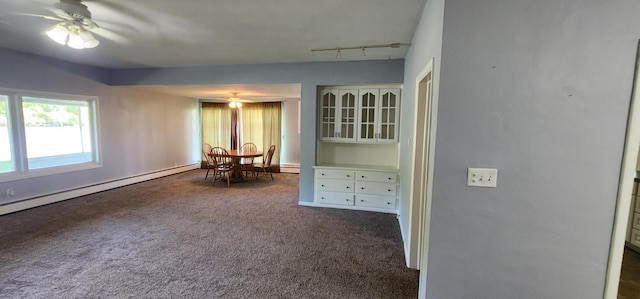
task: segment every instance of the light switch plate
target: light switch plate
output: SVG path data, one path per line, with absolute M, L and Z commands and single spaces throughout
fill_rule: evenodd
M 476 187 L 493 187 L 493 188 L 497 187 L 497 169 L 487 168 L 468 168 L 467 186 Z

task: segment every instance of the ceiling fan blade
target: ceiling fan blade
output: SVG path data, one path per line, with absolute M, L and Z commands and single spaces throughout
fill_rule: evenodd
M 120 44 L 132 44 L 131 40 L 121 35 L 110 30 L 106 29 L 102 27 L 98 27 L 91 30 L 92 33 L 94 33 L 99 36 L 108 40 L 110 40 Z
M 98 27 L 113 31 L 122 32 L 139 33 L 139 32 L 135 27 L 128 24 L 120 23 L 118 23 L 106 20 L 100 19 L 93 19 L 93 20 L 97 25 L 98 23 Z
M 129 1 L 122 3 L 117 3 L 113 1 L 95 0 L 82 0 L 90 9 L 94 6 L 98 6 L 113 13 L 115 13 L 125 17 L 145 23 L 152 23 L 152 21 L 147 15 L 136 10 L 134 7 L 140 7 L 135 5 L 135 1 Z M 101 23 L 102 19 L 98 18 Z
M 21 13 L 14 13 L 14 14 L 22 16 L 26 16 L 43 18 L 48 20 L 59 21 L 67 21 L 63 19 L 62 18 L 50 16 L 44 15 L 35 14 Z

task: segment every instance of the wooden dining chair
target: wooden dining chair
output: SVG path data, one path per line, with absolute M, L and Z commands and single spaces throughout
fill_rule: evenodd
M 254 158 L 252 157 L 250 158 L 241 158 L 240 163 L 241 171 L 244 172 L 244 176 L 248 178 L 249 172 L 253 173 L 254 172 L 254 168 L 253 166 L 254 162 Z M 241 151 L 246 152 L 257 152 L 257 147 L 255 143 L 250 142 L 249 142 L 242 144 Z
M 275 145 L 271 145 L 268 150 L 266 154 L 263 157 L 263 159 L 262 163 L 254 163 L 253 168 L 254 166 L 254 175 L 257 180 L 262 172 L 265 176 L 268 172 L 270 176 L 273 181 L 272 168 L 271 164 L 273 155 L 275 151 L 276 147 Z
M 221 147 L 213 147 L 211 151 L 211 156 L 214 162 L 214 177 L 213 184 L 214 186 L 217 179 L 222 180 L 226 178 L 228 187 L 230 186 L 231 175 L 234 170 L 234 165 L 232 159 L 227 150 Z
M 211 145 L 207 143 L 203 143 L 202 148 L 203 159 L 204 165 L 207 169 L 206 175 L 205 176 L 205 180 L 206 180 L 211 169 L 213 169 L 214 170 L 213 175 L 215 178 L 215 172 L 216 172 L 213 159 L 211 155 L 212 146 Z

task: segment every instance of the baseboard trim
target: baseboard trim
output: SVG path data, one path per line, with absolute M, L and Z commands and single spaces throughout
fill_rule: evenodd
M 300 173 L 300 169 L 299 164 L 295 163 L 283 163 L 285 164 L 280 164 L 280 172 L 285 173 Z
M 627 241 L 625 241 L 625 246 L 639 253 L 640 253 L 640 246 L 637 246 Z
M 0 206 L 0 215 L 12 213 L 53 203 L 108 190 L 162 177 L 200 168 L 200 164 L 190 164 L 188 165 L 180 166 L 153 172 L 147 173 L 116 180 L 78 188 L 74 189 L 40 196 L 26 199 L 20 201 L 8 203 Z
M 403 242 L 403 246 L 405 257 L 405 263 L 408 268 L 415 269 L 419 270 L 419 266 L 417 267 L 410 267 L 412 266 L 409 262 L 409 245 L 406 238 L 406 232 L 404 229 L 400 220 L 400 215 L 398 215 L 398 221 L 401 233 L 402 240 Z
M 344 209 L 362 211 L 379 212 L 381 213 L 398 214 L 398 210 L 391 210 L 385 209 L 371 208 L 359 206 L 351 206 L 343 205 L 345 206 L 340 205 L 318 204 L 319 203 L 309 202 L 299 201 L 299 205 L 303 206 L 325 208 Z

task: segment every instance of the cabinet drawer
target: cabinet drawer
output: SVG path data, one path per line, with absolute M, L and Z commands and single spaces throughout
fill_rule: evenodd
M 355 198 L 355 205 L 360 206 L 380 208 L 389 209 L 396 209 L 396 197 L 387 196 L 365 195 L 358 194 Z
M 630 243 L 631 243 L 637 246 L 640 246 L 640 230 L 633 228 L 631 234 Z
M 378 195 L 391 196 L 396 197 L 396 184 L 373 182 L 356 181 L 356 193 L 361 194 L 367 194 Z
M 354 171 L 350 170 L 327 169 L 316 169 L 315 172 L 315 178 L 320 179 L 342 179 L 353 180 L 355 174 Z
M 638 213 L 637 210 L 634 214 L 633 218 L 632 227 L 640 230 L 640 213 Z
M 356 174 L 356 180 L 367 181 L 383 182 L 394 183 L 394 185 L 397 181 L 397 173 L 389 172 L 362 171 L 357 171 Z
M 349 192 L 353 193 L 354 187 L 354 181 L 334 180 L 316 180 L 316 190 L 320 191 L 339 192 Z
M 316 202 L 319 203 L 329 204 L 348 205 L 354 205 L 354 194 L 350 193 L 328 192 L 316 192 Z

